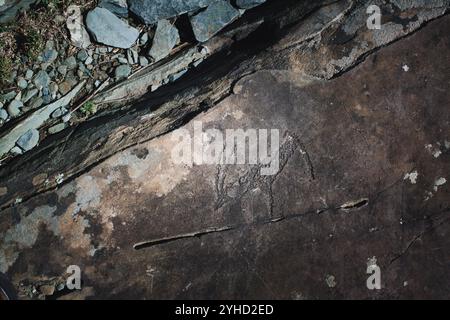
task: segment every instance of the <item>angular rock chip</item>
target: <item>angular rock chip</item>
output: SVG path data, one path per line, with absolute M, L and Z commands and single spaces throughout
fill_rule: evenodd
M 21 111 L 19 110 L 23 107 L 23 103 L 21 101 L 17 100 L 14 100 L 8 105 L 7 110 L 8 112 L 11 117 L 17 117 L 20 113 Z
M 42 70 L 38 72 L 33 81 L 36 87 L 36 88 L 41 89 L 48 86 L 51 80 L 47 72 L 46 72 Z
M 55 134 L 59 132 L 60 132 L 66 128 L 66 124 L 65 123 L 61 123 L 56 125 L 55 125 L 49 128 L 48 131 L 49 134 Z
M 8 118 L 8 114 L 6 110 L 2 108 L 0 108 L 0 120 L 7 120 Z
M 25 151 L 29 151 L 37 145 L 39 141 L 39 131 L 35 129 L 30 129 L 18 139 L 17 144 L 17 145 Z
M 147 24 L 154 24 L 160 20 L 178 16 L 182 14 L 204 8 L 218 0 L 145 0 L 129 0 L 130 10 Z
M 168 20 L 160 20 L 158 23 L 152 46 L 149 52 L 149 56 L 156 61 L 158 61 L 168 56 L 171 51 L 180 40 L 178 29 L 171 24 Z
M 217 1 L 211 5 L 204 11 L 190 18 L 195 37 L 199 42 L 205 42 L 234 20 L 239 17 L 240 13 L 238 9 L 234 8 L 228 1 Z
M 106 9 L 97 7 L 88 13 L 86 20 L 86 24 L 89 31 L 96 41 L 109 46 L 126 49 L 130 48 L 135 43 L 139 36 L 139 31 L 128 24 Z
M 126 78 L 131 74 L 132 70 L 132 68 L 128 65 L 121 65 L 117 67 L 115 71 L 115 76 L 117 79 L 121 79 Z
M 113 13 L 121 17 L 126 18 L 128 17 L 128 8 L 127 1 L 125 0 L 102 0 L 99 2 L 99 6 L 103 8 L 107 9 Z
M 242 9 L 249 9 L 257 6 L 262 4 L 267 1 L 265 0 L 236 0 L 236 6 Z

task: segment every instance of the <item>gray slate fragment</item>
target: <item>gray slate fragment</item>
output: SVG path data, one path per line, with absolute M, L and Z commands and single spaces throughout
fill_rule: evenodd
M 166 19 L 186 13 L 204 8 L 218 0 L 145 0 L 129 0 L 130 10 L 147 24 L 153 24 L 162 19 Z
M 35 97 L 30 101 L 29 106 L 30 109 L 36 109 L 40 107 L 44 104 L 44 101 L 42 97 Z
M 12 100 L 10 104 L 9 104 L 7 108 L 8 112 L 11 117 L 16 117 L 20 114 L 21 110 L 19 109 L 23 107 L 23 103 L 21 101 L 17 100 Z
M 127 60 L 129 64 L 133 65 L 138 63 L 138 57 L 139 57 L 138 53 L 136 49 L 132 48 L 132 49 L 127 50 Z
M 84 62 L 86 66 L 87 64 L 87 66 L 92 64 L 94 61 L 93 57 L 89 56 L 88 57 Z
M 55 134 L 59 132 L 60 132 L 66 128 L 66 124 L 65 123 L 61 123 L 56 125 L 55 125 L 49 128 L 48 131 L 49 134 Z
M 66 60 L 65 60 L 63 64 L 67 67 L 68 70 L 72 70 L 72 69 L 76 68 L 77 64 L 76 58 L 73 56 L 68 57 Z
M 29 69 L 28 68 L 25 75 L 25 79 L 27 80 L 31 80 L 34 74 L 33 70 Z
M 265 0 L 236 0 L 236 6 L 242 9 L 249 9 L 257 6 L 262 4 L 267 1 Z
M 128 65 L 120 65 L 122 66 L 118 66 L 115 71 L 115 75 L 116 79 L 119 79 L 126 78 L 130 75 L 132 70 L 130 66 Z
M 168 20 L 160 20 L 158 22 L 152 46 L 149 52 L 149 56 L 156 61 L 158 61 L 168 56 L 171 51 L 180 40 L 179 32 L 178 32 L 177 28 L 172 25 Z
M 47 63 L 51 63 L 57 59 L 58 55 L 58 51 L 57 51 L 53 49 L 46 49 L 42 54 L 42 56 L 43 62 Z
M 84 62 L 89 56 L 88 52 L 86 51 L 88 50 L 82 49 L 77 53 L 77 59 L 80 61 Z
M 41 89 L 48 86 L 50 82 L 50 78 L 46 71 L 40 70 L 38 73 L 35 77 L 33 82 L 38 89 Z
M 3 120 L 7 120 L 8 118 L 8 114 L 6 110 L 2 108 L 0 110 L 0 119 Z
M 23 154 L 23 153 L 22 149 L 16 146 L 14 147 L 10 150 L 13 155 L 19 155 Z
M 28 151 L 32 149 L 38 144 L 39 140 L 39 131 L 35 129 L 30 129 L 17 140 L 17 145 L 22 149 L 25 151 Z
M 39 90 L 37 89 L 30 89 L 32 90 L 27 90 L 24 95 L 22 99 L 23 103 L 26 103 L 31 99 L 38 94 Z
M 146 57 L 140 56 L 139 58 L 139 62 L 140 66 L 144 67 L 148 65 L 149 65 L 149 63 L 148 59 L 144 58 Z
M 86 24 L 89 31 L 96 41 L 109 46 L 126 49 L 130 48 L 135 43 L 139 36 L 139 31 L 131 26 L 106 9 L 98 7 L 88 13 L 86 19 Z
M 15 98 L 16 97 L 16 93 L 15 91 L 11 91 L 7 93 L 3 95 L 2 95 L 0 100 L 7 102 L 8 102 Z
M 28 85 L 28 82 L 23 78 L 19 78 L 17 82 L 18 87 L 22 90 L 26 89 Z
M 217 33 L 223 28 L 229 24 L 234 20 L 239 17 L 240 13 L 238 9 L 234 8 L 228 1 L 217 1 L 211 5 L 205 10 L 194 16 L 190 18 L 195 37 L 198 41 L 203 42 L 208 40 Z
M 67 71 L 67 66 L 65 65 L 60 65 L 57 69 L 60 74 L 64 76 L 66 75 Z
M 128 8 L 127 1 L 125 0 L 102 0 L 99 2 L 99 6 L 103 8 L 107 9 L 118 16 L 122 17 L 123 18 L 127 18 L 128 16 Z
M 51 115 L 52 118 L 57 118 L 61 117 L 67 113 L 69 111 L 65 108 L 64 107 L 60 108 L 54 111 Z

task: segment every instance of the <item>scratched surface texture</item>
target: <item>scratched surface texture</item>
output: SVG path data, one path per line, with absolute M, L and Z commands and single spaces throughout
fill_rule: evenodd
M 180 129 L 192 130 L 194 121 L 202 121 L 204 129 L 261 128 L 280 129 L 280 171 L 275 176 L 261 176 L 258 166 L 191 166 L 174 164 L 171 155 L 176 131 L 119 152 L 54 190 L 36 196 L 3 210 L 0 221 L 0 270 L 10 278 L 21 298 L 99 299 L 104 298 L 149 299 L 307 299 L 450 298 L 448 275 L 450 263 L 450 195 L 449 190 L 450 170 L 450 98 L 449 91 L 450 59 L 450 17 L 445 16 L 431 22 L 411 35 L 372 53 L 352 69 L 329 80 L 305 80 L 296 69 L 302 61 L 291 57 L 277 69 L 260 70 L 241 79 L 234 85 L 233 94 Z M 73 264 L 81 266 L 83 290 L 74 292 L 58 291 L 57 286 L 64 280 L 66 267 Z M 368 258 L 376 259 L 382 273 L 382 290 L 371 291 L 366 288 Z

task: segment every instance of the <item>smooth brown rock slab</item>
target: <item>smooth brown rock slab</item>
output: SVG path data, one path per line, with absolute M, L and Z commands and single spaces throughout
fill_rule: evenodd
M 445 17 L 433 22 L 411 36 L 368 56 L 363 63 L 334 80 L 319 82 L 306 81 L 290 70 L 264 70 L 243 78 L 234 88 L 235 94 L 177 131 L 117 154 L 54 192 L 45 193 L 6 210 L 0 221 L 0 267 L 12 280 L 22 297 L 28 287 L 18 286 L 64 275 L 67 266 L 74 264 L 81 266 L 84 289 L 71 298 L 201 298 L 205 299 L 254 298 L 299 299 L 334 298 L 450 298 L 448 276 L 450 240 L 450 204 L 449 183 L 435 184 L 441 177 L 449 181 L 450 99 L 448 92 L 450 40 L 448 36 L 450 17 Z M 258 167 L 248 165 L 236 166 L 186 166 L 173 164 L 171 153 L 175 142 L 172 138 L 181 130 L 192 130 L 194 121 L 201 121 L 204 128 L 226 129 L 239 128 L 280 129 L 282 141 L 280 171 L 276 176 L 261 176 Z M 369 291 L 366 286 L 368 259 L 377 258 L 382 274 L 382 290 Z

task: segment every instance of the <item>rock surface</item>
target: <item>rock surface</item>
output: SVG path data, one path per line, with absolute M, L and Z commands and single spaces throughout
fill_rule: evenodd
M 146 0 L 130 0 L 129 2 L 131 11 L 147 24 L 153 24 L 162 19 L 166 19 L 180 15 L 189 12 L 204 8 L 218 0 L 154 0 L 150 1 Z
M 263 31 L 226 49 L 226 59 L 209 56 L 208 68 L 191 72 L 177 83 L 149 94 L 147 84 L 171 78 L 168 69 L 146 70 L 123 83 L 121 99 L 142 89 L 145 94 L 138 103 L 127 103 L 96 115 L 95 121 L 87 121 L 31 151 L 0 165 L 0 272 L 5 272 L 24 299 L 52 295 L 53 289 L 25 290 L 22 284 L 54 279 L 65 274 L 67 265 L 80 264 L 86 284 L 81 291 L 67 293 L 64 298 L 193 299 L 403 299 L 449 299 L 450 288 L 447 281 L 450 226 L 449 221 L 449 116 L 444 107 L 450 104 L 448 92 L 441 85 L 448 82 L 449 19 L 442 7 L 424 10 L 413 8 L 400 13 L 392 1 L 383 10 L 387 29 L 382 33 L 367 29 L 364 9 L 335 20 L 345 8 L 335 4 L 308 15 L 306 21 L 291 21 L 295 9 L 282 17 L 290 28 L 279 30 L 273 20 L 263 26 L 271 26 L 270 46 Z M 189 137 L 196 122 L 202 122 L 204 129 L 257 128 L 280 129 L 280 168 L 275 176 L 262 176 L 258 165 L 179 165 L 173 161 L 173 146 L 180 133 Z M 367 290 L 365 273 L 369 261 L 382 267 L 382 291 Z M 215 38 L 230 43 L 234 38 L 228 31 Z M 202 45 L 214 53 L 218 40 Z M 2 135 L 0 149 L 11 146 Z M 34 123 L 49 115 L 35 113 Z M 104 92 L 114 102 L 116 90 Z M 413 34 L 428 19 L 435 19 Z M 305 15 L 304 6 L 294 7 Z
M 180 40 L 179 33 L 177 29 L 169 20 L 165 20 L 158 21 L 157 27 L 153 41 L 152 46 L 149 52 L 149 56 L 156 61 L 158 61 L 168 56 L 171 51 Z
M 130 48 L 137 40 L 139 36 L 139 31 L 126 23 L 108 10 L 103 8 L 98 7 L 88 13 L 86 19 L 86 25 L 89 31 L 96 41 L 109 46 L 126 49 Z
M 228 1 L 217 1 L 207 7 L 207 9 L 194 16 L 190 18 L 194 34 L 197 40 L 201 42 L 204 42 L 208 40 L 223 28 L 234 20 L 239 17 L 240 13 L 237 9 L 232 6 Z

